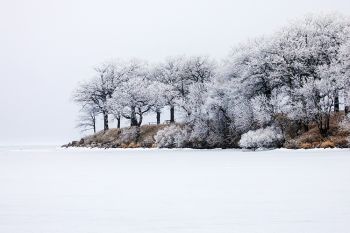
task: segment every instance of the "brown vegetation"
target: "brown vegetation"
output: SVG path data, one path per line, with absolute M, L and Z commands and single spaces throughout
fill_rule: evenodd
M 321 134 L 316 124 L 310 125 L 308 131 L 303 133 L 300 135 L 286 141 L 283 147 L 290 149 L 295 149 L 302 148 L 300 149 L 323 148 L 344 148 L 349 147 L 349 143 L 348 138 L 350 136 L 350 132 L 339 127 L 339 123 L 344 119 L 344 113 L 334 113 L 330 120 L 330 125 L 329 136 L 325 137 Z
M 93 147 L 104 148 L 149 148 L 156 147 L 154 138 L 158 131 L 169 125 L 163 124 L 161 125 L 144 125 L 140 127 L 131 127 L 119 129 L 110 129 L 106 131 L 101 131 L 95 134 L 83 138 L 79 141 L 75 141 L 63 146 L 66 147 L 88 147 L 95 148 Z M 331 116 L 329 135 L 325 137 L 321 134 L 316 124 L 310 124 L 308 127 L 309 130 L 305 132 L 298 132 L 297 130 L 298 126 L 293 123 L 286 121 L 279 123 L 284 124 L 285 135 L 286 133 L 286 139 L 283 147 L 290 149 L 301 149 L 324 148 L 345 148 L 349 147 L 349 143 L 350 131 L 339 127 L 340 122 L 344 119 L 344 113 L 336 113 Z
M 115 128 L 104 131 L 101 131 L 95 134 L 83 138 L 79 141 L 74 141 L 66 145 L 63 145 L 63 147 L 73 147 L 110 148 L 150 148 L 154 147 L 155 142 L 154 137 L 158 131 L 167 125 L 145 125 L 140 127 L 131 127 L 119 129 L 115 129 Z

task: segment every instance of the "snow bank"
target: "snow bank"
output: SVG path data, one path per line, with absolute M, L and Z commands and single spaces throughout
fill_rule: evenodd
M 187 150 L 149 149 L 145 150 L 97 149 L 76 148 L 72 149 L 40 148 L 12 148 L 0 149 L 0 232 L 21 233 L 41 232 L 50 233 L 113 233 L 117 232 L 138 233 L 198 233 L 217 233 L 240 232 L 248 233 L 265 232 L 275 232 L 292 233 L 298 232 L 319 233 L 342 233 L 350 231 L 349 215 L 350 211 L 350 169 L 350 149 L 304 150 L 289 150 L 283 149 L 271 151 L 245 152 L 238 150 Z

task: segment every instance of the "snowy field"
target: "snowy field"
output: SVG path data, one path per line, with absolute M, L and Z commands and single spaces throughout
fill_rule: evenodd
M 343 233 L 350 232 L 350 150 L 326 150 L 298 151 L 280 150 L 260 152 L 246 152 L 231 150 L 198 151 L 194 150 L 117 150 L 63 149 L 51 147 L 0 147 L 0 233 L 169 233 L 177 232 L 184 233 L 233 233 Z

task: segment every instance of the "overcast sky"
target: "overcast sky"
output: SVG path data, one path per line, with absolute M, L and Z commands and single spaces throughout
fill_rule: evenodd
M 91 77 L 93 66 L 111 58 L 129 58 L 136 57 L 158 62 L 168 56 L 177 55 L 208 55 L 218 59 L 224 58 L 233 46 L 241 41 L 258 36 L 270 34 L 289 21 L 309 13 L 330 12 L 339 12 L 345 15 L 350 14 L 350 0 L 320 0 L 316 1 L 298 0 L 289 1 L 275 0 L 254 1 L 214 0 L 176 0 L 172 1 L 162 0 L 127 0 L 123 1 L 111 0 L 56 0 L 0 0 L 0 120 L 0 144 L 19 144 L 64 143 L 79 137 L 79 130 L 75 129 L 78 108 L 71 100 L 71 94 L 78 82 Z

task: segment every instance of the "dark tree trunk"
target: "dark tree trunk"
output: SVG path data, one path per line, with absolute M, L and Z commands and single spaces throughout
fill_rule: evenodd
M 173 105 L 171 106 L 170 107 L 170 123 L 174 123 L 175 121 L 175 115 L 174 117 L 175 110 Z
M 343 111 L 345 111 L 345 115 L 347 115 L 349 113 L 350 109 L 350 107 L 349 106 L 345 106 L 345 110 Z
M 304 123 L 302 124 L 304 132 L 307 132 L 309 129 L 309 127 L 307 123 Z
M 93 130 L 95 134 L 96 132 L 96 119 L 94 117 L 93 122 Z
M 133 105 L 131 108 L 131 115 L 130 120 L 131 126 L 138 126 L 138 124 L 136 116 L 136 109 Z
M 103 114 L 104 127 L 104 131 L 108 130 L 109 128 L 109 127 L 108 112 L 104 111 Z
M 340 108 L 339 100 L 339 96 L 338 91 L 335 95 L 334 110 L 334 112 L 339 112 Z
M 330 122 L 330 117 L 328 116 L 321 116 L 319 119 L 318 123 L 318 127 L 320 132 L 323 137 L 327 137 L 329 136 Z
M 307 117 L 303 119 L 305 120 L 301 120 L 302 127 L 305 133 L 306 132 L 309 130 L 309 120 L 307 112 L 307 104 L 305 99 L 303 97 L 302 102 L 303 109 L 302 107 L 303 114 L 304 113 Z
M 118 117 L 117 120 L 117 127 L 119 130 L 121 122 L 121 117 Z
M 157 117 L 157 125 L 159 125 L 161 120 L 161 112 L 160 111 L 157 111 L 156 115 L 157 113 L 156 119 Z
M 231 145 L 230 128 L 229 126 L 231 122 L 230 118 L 227 115 L 226 111 L 222 108 L 220 108 L 220 112 L 221 116 L 218 116 L 222 119 L 221 122 L 221 129 L 223 137 L 223 139 L 221 147 L 224 149 L 230 146 Z M 207 123 L 208 127 L 210 123 L 208 121 Z

